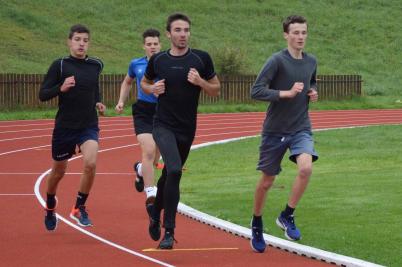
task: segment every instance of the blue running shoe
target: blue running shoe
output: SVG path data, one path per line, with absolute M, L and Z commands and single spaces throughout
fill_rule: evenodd
M 77 224 L 81 226 L 86 227 L 92 226 L 92 224 L 91 220 L 90 220 L 85 206 L 78 206 L 80 207 L 76 209 L 74 206 L 70 214 L 70 218 L 74 219 L 77 223 Z
M 264 252 L 266 248 L 266 244 L 263 235 L 263 227 L 253 226 L 253 222 L 251 222 L 252 237 L 250 241 L 251 248 L 256 252 L 258 253 L 262 253 Z
M 135 187 L 138 192 L 142 192 L 144 189 L 144 183 L 143 176 L 139 175 L 138 169 L 140 164 L 141 164 L 140 162 L 136 162 L 133 167 L 134 170 L 136 174 L 135 185 Z
M 174 237 L 174 234 L 171 232 L 166 231 L 165 234 L 158 247 L 160 249 L 173 249 L 173 245 L 175 241 L 177 244 L 177 242 Z
M 55 207 L 51 209 L 50 210 L 47 206 L 47 204 L 45 208 L 46 213 L 44 222 L 45 224 L 46 229 L 49 231 L 55 231 L 57 227 L 58 221 L 55 211 L 57 207 L 58 201 L 57 197 L 55 197 Z
M 294 241 L 296 241 L 301 239 L 301 234 L 298 228 L 296 227 L 294 219 L 294 215 L 289 215 L 291 216 L 285 217 L 282 212 L 277 219 L 276 222 L 276 223 L 283 231 L 284 229 L 285 237 L 288 239 Z
M 45 226 L 48 231 L 54 231 L 56 230 L 58 221 L 55 213 L 55 209 L 44 209 L 46 210 L 45 221 Z

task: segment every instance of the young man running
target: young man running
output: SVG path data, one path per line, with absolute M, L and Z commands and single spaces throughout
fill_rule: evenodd
M 143 192 L 145 186 L 146 200 L 146 208 L 149 213 L 155 199 L 156 193 L 156 188 L 154 185 L 154 166 L 157 166 L 160 155 L 152 135 L 153 123 L 153 117 L 155 113 L 157 98 L 155 95 L 149 95 L 144 93 L 140 83 L 148 63 L 150 57 L 154 54 L 160 52 L 161 47 L 160 40 L 160 32 L 154 29 L 147 29 L 143 34 L 143 46 L 146 56 L 132 60 L 129 66 L 127 75 L 121 85 L 119 101 L 115 108 L 118 113 L 122 112 L 124 108 L 124 104 L 127 99 L 133 81 L 136 79 L 137 85 L 137 102 L 132 105 L 132 110 L 135 132 L 136 136 L 141 148 L 141 162 L 134 163 L 134 170 L 136 173 L 135 187 L 138 192 Z
M 176 13 L 168 17 L 166 29 L 168 38 L 170 42 L 170 49 L 152 56 L 150 60 L 146 71 L 141 83 L 143 89 L 148 93 L 158 96 L 158 102 L 154 121 L 153 136 L 159 149 L 165 164 L 157 184 L 157 195 L 150 220 L 149 231 L 152 239 L 156 241 L 160 239 L 160 212 L 164 209 L 163 225 L 165 229 L 165 234 L 159 245 L 160 249 L 172 249 L 174 240 L 175 219 L 180 196 L 179 184 L 182 174 L 182 168 L 188 156 L 195 135 L 196 127 L 198 101 L 201 90 L 212 96 L 219 95 L 220 83 L 215 73 L 213 63 L 208 53 L 200 50 L 191 49 L 188 45 L 190 34 L 190 19 L 184 14 Z M 159 80 L 153 83 L 155 79 Z
M 65 173 L 70 158 L 74 153 L 77 146 L 82 153 L 84 166 L 80 182 L 77 198 L 69 216 L 81 226 L 91 226 L 92 223 L 88 216 L 85 204 L 94 181 L 96 168 L 99 132 L 97 110 L 102 116 L 107 108 L 101 102 L 101 96 L 99 86 L 99 77 L 104 65 L 99 59 L 86 56 L 90 41 L 90 32 L 88 28 L 79 24 L 71 27 L 68 38 L 69 56 L 55 60 L 49 69 L 45 77 L 39 93 L 40 101 L 47 101 L 55 97 L 59 100 L 57 113 L 52 138 L 52 151 L 53 163 L 51 171 L 47 177 L 47 191 L 45 225 L 47 230 L 52 231 L 57 228 L 57 219 L 55 213 L 57 202 L 56 193 L 58 185 Z
M 262 176 L 256 187 L 254 199 L 254 213 L 251 224 L 252 230 L 252 236 L 251 245 L 253 250 L 257 252 L 264 252 L 266 246 L 263 236 L 263 229 L 262 214 L 267 193 L 281 169 L 281 162 L 286 151 L 290 149 L 290 160 L 297 164 L 298 171 L 286 207 L 279 215 L 276 222 L 279 227 L 284 230 L 286 238 L 293 240 L 299 240 L 301 236 L 300 230 L 296 227 L 293 213 L 307 186 L 312 172 L 312 162 L 319 158 L 314 149 L 311 127 L 308 111 L 309 101 L 316 101 L 318 97 L 316 86 L 316 70 L 317 66 L 316 59 L 311 55 L 303 52 L 307 36 L 307 20 L 300 16 L 289 16 L 283 23 L 284 38 L 287 42 L 287 48 L 271 56 L 259 74 L 251 90 L 251 95 L 253 99 L 271 102 L 263 126 L 259 160 L 257 168 L 262 172 Z

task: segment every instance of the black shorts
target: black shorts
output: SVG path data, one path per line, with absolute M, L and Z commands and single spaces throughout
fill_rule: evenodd
M 75 153 L 76 146 L 80 147 L 83 143 L 89 140 L 93 140 L 98 142 L 99 136 L 99 129 L 97 125 L 94 125 L 87 128 L 81 129 L 56 128 L 53 130 L 52 141 L 52 158 L 56 161 L 62 161 L 71 158 Z
M 153 118 L 155 113 L 156 107 L 156 103 L 152 103 L 140 100 L 137 101 L 137 102 L 132 105 L 132 112 L 134 124 L 134 130 L 136 135 L 142 134 L 144 133 L 148 133 L 152 134 L 153 124 Z

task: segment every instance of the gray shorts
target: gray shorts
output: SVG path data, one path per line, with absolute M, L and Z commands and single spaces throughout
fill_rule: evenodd
M 301 154 L 304 153 L 312 155 L 313 162 L 318 159 L 318 155 L 314 149 L 314 143 L 311 131 L 301 131 L 293 134 L 284 135 L 274 134 L 269 134 L 263 133 L 260 148 L 259 147 L 260 153 L 259 161 L 257 166 L 257 170 L 263 171 L 267 175 L 274 176 L 279 174 L 281 170 L 281 162 L 288 148 L 290 150 L 290 154 L 289 159 L 296 163 L 296 157 Z

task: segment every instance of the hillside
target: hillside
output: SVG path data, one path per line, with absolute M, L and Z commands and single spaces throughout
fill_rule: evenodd
M 399 26 L 402 13 L 402 0 L 362 0 L 340 1 L 331 0 L 277 1 L 214 1 L 208 0 L 186 1 L 140 1 L 118 0 L 113 1 L 75 0 L 64 1 L 56 0 L 0 0 L 0 33 L 2 37 L 0 44 L 0 73 L 44 73 L 54 59 L 68 53 L 65 44 L 67 33 L 71 24 L 80 23 L 88 25 L 92 31 L 92 41 L 90 54 L 102 58 L 105 64 L 104 73 L 125 73 L 130 59 L 143 55 L 141 33 L 145 28 L 154 27 L 164 31 L 166 17 L 175 10 L 187 13 L 193 20 L 191 46 L 209 51 L 215 60 L 216 68 L 220 70 L 221 57 L 233 55 L 241 62 L 241 72 L 257 74 L 269 55 L 285 46 L 282 35 L 281 21 L 286 16 L 296 13 L 307 17 L 309 25 L 309 36 L 306 51 L 313 53 L 319 59 L 319 74 L 363 74 L 365 92 L 369 95 L 380 95 L 397 96 L 402 94 L 398 84 L 402 77 L 402 33 Z M 167 38 L 162 37 L 164 47 L 168 46 Z

